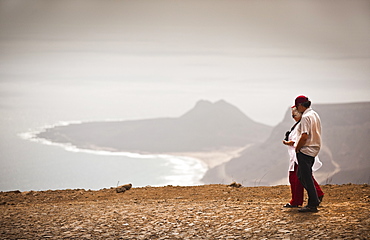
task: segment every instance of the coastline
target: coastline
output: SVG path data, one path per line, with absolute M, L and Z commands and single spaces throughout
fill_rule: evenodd
M 147 185 L 160 186 L 170 185 L 189 186 L 204 184 L 201 180 L 208 171 L 210 169 L 227 162 L 241 155 L 244 150 L 252 145 L 252 143 L 242 147 L 227 147 L 211 150 L 206 150 L 183 152 L 149 152 L 143 151 L 127 152 L 112 148 L 100 147 L 93 144 L 81 146 L 68 143 L 60 143 L 47 139 L 38 136 L 39 131 L 35 131 L 19 134 L 18 135 L 20 138 L 50 146 L 55 146 L 63 149 L 69 152 L 90 154 L 97 155 L 115 157 L 122 156 L 137 159 L 163 159 L 163 161 L 167 161 L 166 165 L 166 174 L 157 175 L 158 182 L 166 181 L 162 183 L 152 183 Z M 144 185 L 140 184 L 136 186 L 146 186 Z M 149 164 L 156 164 L 153 162 Z
M 139 151 L 133 152 L 119 151 L 118 149 L 110 148 L 105 148 L 92 145 L 87 146 L 83 147 L 73 145 L 69 143 L 63 143 L 55 142 L 51 140 L 43 138 L 38 137 L 38 134 L 42 131 L 32 131 L 34 132 L 29 132 L 18 134 L 19 137 L 26 140 L 37 142 L 42 144 L 49 145 L 57 146 L 63 148 L 67 151 L 78 152 L 83 152 L 92 154 L 107 155 L 119 155 L 137 158 L 145 158 L 151 156 L 159 156 L 164 155 L 184 157 L 194 158 L 199 160 L 206 164 L 209 169 L 231 160 L 232 159 L 240 156 L 242 152 L 253 144 L 249 144 L 243 147 L 225 147 L 220 149 L 207 151 L 177 152 L 147 152 Z M 68 125 L 68 123 L 63 122 L 63 124 L 58 125 Z

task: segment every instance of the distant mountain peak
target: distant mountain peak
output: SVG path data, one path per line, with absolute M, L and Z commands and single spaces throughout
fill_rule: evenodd
M 202 100 L 204 99 L 197 101 L 195 107 L 195 108 L 197 107 L 210 106 L 214 104 L 212 102 L 208 100 Z
M 232 105 L 228 103 L 225 101 L 226 100 L 221 99 L 216 102 L 214 103 L 217 104 L 225 104 Z
M 208 100 L 203 100 L 204 99 L 197 101 L 197 102 L 194 108 L 212 108 L 227 107 L 231 107 L 235 108 L 236 107 L 222 99 L 215 102 L 212 102 Z
M 241 121 L 252 122 L 252 120 L 236 107 L 222 99 L 213 103 L 207 100 L 199 100 L 193 108 L 180 117 L 183 119 L 191 119 L 195 120 L 215 118 L 216 119 L 228 119 L 228 121 L 232 120 Z
M 222 99 L 219 100 L 215 102 L 212 102 L 208 100 L 200 99 L 202 100 L 197 101 L 196 105 L 209 105 L 207 106 L 214 105 L 231 105 L 231 104 Z

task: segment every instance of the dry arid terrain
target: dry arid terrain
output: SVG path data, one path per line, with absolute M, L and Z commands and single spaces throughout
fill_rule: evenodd
M 370 239 L 370 188 L 368 184 L 361 185 L 347 184 L 345 185 L 323 185 L 325 196 L 318 213 L 300 213 L 295 209 L 288 209 L 281 207 L 289 201 L 290 193 L 289 186 L 258 187 L 233 187 L 225 185 L 207 185 L 187 187 L 174 186 L 134 188 L 118 194 L 114 188 L 96 191 L 86 190 L 58 190 L 21 192 L 17 191 L 0 193 L 0 239 Z

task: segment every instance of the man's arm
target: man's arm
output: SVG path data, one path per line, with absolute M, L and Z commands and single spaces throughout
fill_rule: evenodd
M 300 150 L 305 144 L 308 138 L 308 134 L 307 133 L 303 133 L 300 138 L 296 147 L 295 151 L 298 153 Z

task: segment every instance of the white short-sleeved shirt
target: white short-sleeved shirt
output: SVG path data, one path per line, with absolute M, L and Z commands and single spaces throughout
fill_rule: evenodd
M 308 137 L 308 138 L 305 144 L 301 149 L 300 151 L 305 154 L 313 157 L 317 156 L 320 150 L 321 146 L 321 121 L 319 115 L 311 108 L 307 108 L 309 109 L 306 109 L 302 116 L 301 121 L 297 129 L 298 133 L 298 140 L 303 133 L 307 133 Z
M 288 140 L 289 141 L 293 141 L 295 142 L 294 146 L 286 146 L 288 147 L 288 151 L 290 158 L 289 171 L 294 171 L 294 165 L 298 163 L 296 155 L 295 148 L 299 140 L 297 136 L 297 130 L 299 127 L 300 123 L 298 123 L 298 125 L 293 129 L 289 135 Z M 316 156 L 314 162 L 312 169 L 314 171 L 318 170 L 322 166 L 322 162 L 320 161 L 318 156 Z

